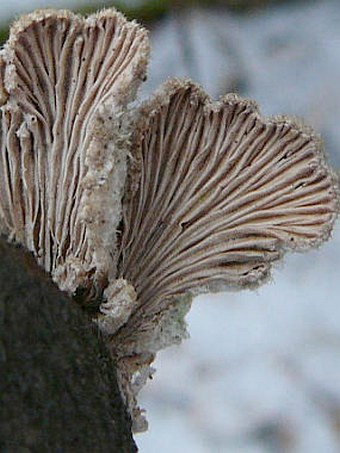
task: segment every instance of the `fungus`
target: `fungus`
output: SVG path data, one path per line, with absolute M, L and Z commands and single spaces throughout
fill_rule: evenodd
M 231 94 L 214 103 L 194 82 L 174 80 L 165 83 L 154 97 L 140 106 L 130 107 L 140 83 L 145 77 L 148 54 L 148 43 L 145 31 L 112 9 L 84 19 L 65 11 L 46 10 L 25 16 L 14 25 L 0 60 L 1 143 L 0 170 L 0 228 L 9 238 L 26 246 L 60 287 L 71 294 L 81 290 L 85 301 L 89 303 L 100 296 L 103 300 L 94 319 L 104 333 L 117 365 L 122 393 L 134 422 L 134 431 L 146 429 L 146 422 L 136 400 L 136 394 L 153 371 L 150 365 L 159 349 L 178 342 L 187 335 L 184 318 L 195 295 L 202 292 L 255 287 L 267 280 L 272 266 L 288 250 L 301 251 L 316 247 L 329 237 L 339 206 L 338 179 L 326 163 L 318 135 L 297 121 L 286 117 L 262 118 L 255 103 Z
M 1 231 L 33 252 L 39 263 L 50 273 L 61 289 L 72 293 L 80 288 L 91 297 L 100 292 L 104 283 L 115 268 L 112 257 L 115 246 L 117 224 L 120 219 L 120 201 L 126 173 L 126 161 L 130 125 L 127 104 L 133 100 L 139 85 L 145 74 L 148 55 L 147 33 L 135 23 L 127 22 L 123 16 L 114 10 L 106 10 L 84 19 L 67 11 L 43 10 L 24 16 L 13 25 L 9 39 L 0 56 L 1 145 L 0 168 L 0 207 Z
M 118 278 L 123 279 L 133 295 L 129 320 L 115 332 L 116 324 L 110 331 L 109 324 L 101 326 L 110 335 L 110 343 L 116 357 L 121 358 L 122 381 L 131 406 L 136 404 L 135 395 L 139 388 L 133 387 L 133 376 L 139 368 L 146 377 L 152 370 L 148 366 L 158 349 L 180 341 L 186 334 L 184 316 L 190 307 L 192 297 L 203 292 L 256 287 L 268 279 L 272 263 L 279 260 L 287 250 L 302 251 L 316 247 L 328 238 L 337 214 L 339 202 L 338 180 L 326 164 L 319 139 L 312 130 L 287 117 L 262 119 L 255 103 L 231 94 L 214 103 L 193 82 L 173 80 L 166 83 L 155 97 L 141 107 L 132 142 L 133 157 L 123 199 L 122 235 L 119 245 L 118 266 Z M 111 299 L 112 306 L 118 305 Z

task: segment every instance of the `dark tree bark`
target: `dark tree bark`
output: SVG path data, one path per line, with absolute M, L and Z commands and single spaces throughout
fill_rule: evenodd
M 0 414 L 0 452 L 136 452 L 137 450 L 131 435 L 131 424 L 120 395 L 117 384 L 114 364 L 97 329 L 88 316 L 78 305 L 57 288 L 29 254 L 0 238 Z

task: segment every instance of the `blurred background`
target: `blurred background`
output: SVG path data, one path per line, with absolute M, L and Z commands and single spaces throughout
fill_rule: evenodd
M 178 347 L 171 348 L 160 353 L 155 363 L 157 371 L 153 379 L 141 393 L 140 404 L 146 409 L 150 427 L 148 432 L 135 437 L 141 453 L 270 453 L 340 453 L 340 225 L 337 225 L 331 241 L 315 252 L 287 256 L 284 263 L 274 268 L 272 282 L 256 291 L 222 294 L 197 298 L 187 318 L 191 338 Z M 230 91 L 258 100 L 263 115 L 284 114 L 300 116 L 322 134 L 330 162 L 340 169 L 340 0 L 301 1 L 224 0 L 129 0 L 113 2 L 74 1 L 2 0 L 0 14 L 2 42 L 6 37 L 8 23 L 20 14 L 38 7 L 64 7 L 87 13 L 104 6 L 116 6 L 130 18 L 135 18 L 150 29 L 152 55 L 148 80 L 140 93 L 141 99 L 149 95 L 156 87 L 170 76 L 189 77 L 200 83 L 213 98 Z

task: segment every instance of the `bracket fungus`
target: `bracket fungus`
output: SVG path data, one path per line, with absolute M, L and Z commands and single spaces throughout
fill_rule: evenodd
M 34 13 L 21 19 L 13 26 L 9 40 L 1 54 L 0 98 L 1 102 L 0 209 L 1 231 L 11 239 L 26 246 L 60 287 L 71 294 L 81 289 L 88 304 L 100 296 L 102 301 L 94 320 L 106 335 L 108 344 L 117 363 L 121 389 L 137 431 L 147 427 L 135 395 L 152 371 L 150 365 L 159 349 L 179 341 L 187 335 L 184 317 L 190 307 L 192 296 L 202 292 L 256 287 L 268 278 L 271 266 L 288 250 L 303 251 L 319 245 L 328 238 L 339 209 L 339 186 L 336 174 L 327 166 L 318 135 L 296 120 L 285 117 L 262 119 L 255 103 L 230 94 L 215 103 L 190 80 L 170 80 L 163 85 L 152 99 L 139 106 L 130 104 L 146 72 L 149 49 L 146 32 L 136 24 L 128 22 L 113 9 L 84 19 L 65 11 L 46 10 Z
M 72 293 L 80 287 L 92 294 L 99 292 L 110 273 L 114 273 L 112 255 L 115 245 L 115 233 L 120 217 L 120 203 L 126 170 L 126 151 L 129 134 L 129 124 L 126 106 L 134 97 L 137 89 L 145 75 L 148 53 L 147 33 L 134 23 L 126 21 L 122 15 L 113 10 L 107 10 L 84 19 L 67 11 L 42 10 L 23 17 L 12 26 L 9 39 L 0 55 L 2 112 L 1 121 L 0 206 L 1 228 L 10 238 L 26 246 L 62 289 Z

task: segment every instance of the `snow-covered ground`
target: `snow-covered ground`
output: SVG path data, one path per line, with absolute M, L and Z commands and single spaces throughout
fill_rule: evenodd
M 150 431 L 135 437 L 141 453 L 264 453 L 268 452 L 319 453 L 340 453 L 340 225 L 338 225 L 331 241 L 316 251 L 303 255 L 290 255 L 274 270 L 272 282 L 256 291 L 224 294 L 196 298 L 188 318 L 191 339 L 179 346 L 160 353 L 155 364 L 157 371 L 154 378 L 141 393 L 140 404 L 147 409 Z M 216 12 L 197 10 L 170 17 L 153 27 L 151 34 L 153 50 L 148 81 L 140 97 L 144 97 L 169 76 L 188 76 L 199 82 L 214 97 L 231 90 L 257 100 L 263 113 L 267 115 L 287 113 L 302 116 L 323 135 L 331 162 L 340 169 L 340 1 L 323 0 L 270 8 L 245 16 L 238 16 L 221 11 Z M 72 6 L 77 2 L 65 1 L 26 1 L 2 2 L 1 15 L 47 6 Z

